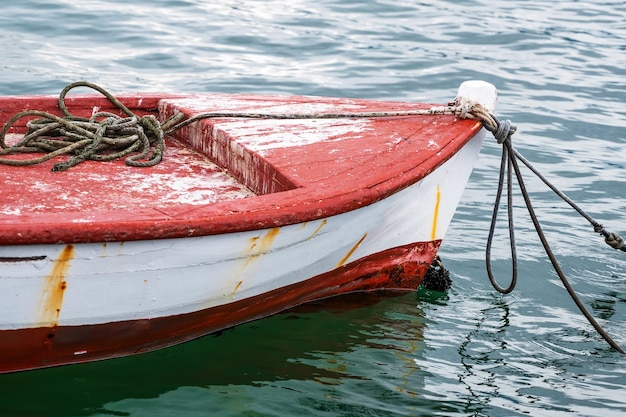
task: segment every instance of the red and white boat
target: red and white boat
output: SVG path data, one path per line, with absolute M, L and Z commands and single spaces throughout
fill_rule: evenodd
M 361 118 L 262 119 L 227 117 L 204 119 L 184 127 L 167 138 L 164 161 L 150 168 L 129 167 L 122 161 L 86 161 L 63 172 L 51 172 L 55 159 L 28 167 L 1 165 L 0 202 L 0 373 L 113 358 L 163 348 L 318 299 L 351 292 L 377 290 L 415 290 L 434 259 L 477 159 L 485 133 L 480 121 L 443 114 Z M 161 121 L 180 111 L 187 117 L 208 112 L 319 114 L 373 112 L 402 112 L 432 108 L 432 104 L 315 97 L 223 94 L 163 95 L 134 93 L 116 97 L 138 115 L 154 114 Z M 0 97 L 0 125 L 25 108 L 59 113 L 57 97 L 42 96 Z M 471 80 L 460 87 L 457 99 L 494 109 L 497 91 L 489 84 Z M 94 111 L 117 111 L 107 99 L 97 94 L 70 95 L 65 102 L 73 112 L 88 118 Z M 6 145 L 12 145 L 25 135 L 25 122 L 21 121 L 7 132 Z M 22 154 L 2 158 L 26 158 Z

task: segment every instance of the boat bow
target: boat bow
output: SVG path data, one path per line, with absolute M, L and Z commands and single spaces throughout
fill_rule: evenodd
M 146 168 L 127 167 L 122 161 L 87 161 L 64 172 L 51 172 L 52 161 L 29 167 L 3 166 L 3 205 L 0 209 L 0 348 L 0 373 L 111 358 L 165 347 L 315 300 L 344 293 L 385 289 L 406 291 L 416 289 L 437 252 L 477 158 L 484 135 L 480 120 L 461 119 L 457 113 L 367 118 L 297 119 L 206 118 L 180 129 L 167 138 L 164 160 L 158 165 Z M 118 96 L 134 113 L 155 115 L 162 121 L 180 112 L 188 118 L 206 112 L 322 113 L 403 111 L 434 108 L 431 104 L 314 97 L 208 94 L 194 95 L 130 95 Z M 36 107 L 60 113 L 53 97 L 4 97 L 0 99 L 0 122 L 6 123 L 13 111 Z M 496 90 L 486 83 L 471 82 L 462 84 L 457 99 L 459 107 L 477 103 L 493 110 Z M 85 118 L 97 111 L 117 111 L 108 101 L 96 96 L 67 96 L 68 105 Z M 17 141 L 26 130 L 25 123 L 9 131 L 8 141 Z

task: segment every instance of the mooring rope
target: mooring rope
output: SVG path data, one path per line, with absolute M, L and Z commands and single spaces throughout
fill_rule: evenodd
M 524 164 L 561 198 L 592 224 L 595 232 L 603 235 L 607 244 L 616 249 L 626 251 L 623 238 L 615 233 L 609 232 L 546 179 L 529 161 L 513 148 L 511 137 L 516 130 L 515 126 L 509 121 L 501 122 L 493 115 L 483 118 L 483 126 L 494 134 L 498 142 L 503 145 L 499 180 L 489 234 L 486 249 L 486 261 L 488 275 L 491 283 L 496 290 L 504 294 L 510 293 L 516 287 L 518 270 L 513 220 L 512 197 L 512 170 L 514 172 L 529 214 L 546 253 L 553 267 L 573 301 L 589 322 L 611 347 L 622 354 L 626 353 L 608 334 L 588 311 L 576 293 L 559 264 L 547 240 L 536 215 L 518 165 L 518 160 Z M 507 206 L 509 237 L 512 260 L 512 275 L 510 284 L 505 288 L 500 286 L 495 279 L 491 265 L 491 251 L 496 222 L 506 174 L 507 188 Z
M 60 117 L 47 112 L 35 110 L 25 110 L 10 118 L 0 132 L 0 156 L 21 153 L 43 153 L 42 156 L 26 159 L 0 158 L 0 164 L 19 166 L 27 166 L 41 163 L 61 155 L 72 155 L 69 159 L 53 166 L 52 171 L 64 171 L 86 160 L 108 161 L 125 157 L 125 163 L 130 166 L 141 167 L 154 166 L 162 160 L 165 146 L 164 137 L 178 130 L 202 119 L 217 118 L 294 119 L 380 118 L 381 117 L 416 116 L 441 114 L 456 115 L 463 119 L 469 115 L 470 106 L 452 104 L 427 109 L 400 111 L 320 113 L 256 113 L 234 112 L 209 112 L 195 115 L 182 121 L 184 115 L 180 112 L 160 124 L 153 115 L 138 116 L 111 94 L 100 86 L 89 82 L 79 81 L 66 86 L 59 95 L 58 106 L 64 116 Z M 102 94 L 119 110 L 127 116 L 123 117 L 107 112 L 96 112 L 89 118 L 76 117 L 69 111 L 65 102 L 66 95 L 77 86 L 90 88 Z M 10 146 L 6 144 L 6 136 L 11 127 L 22 118 L 31 118 L 35 116 L 40 118 L 27 121 L 27 132 L 21 140 Z

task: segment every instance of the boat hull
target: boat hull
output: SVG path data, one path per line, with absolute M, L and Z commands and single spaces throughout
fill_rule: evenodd
M 329 191 L 315 188 L 339 182 L 333 178 L 308 184 L 303 181 L 304 163 L 291 170 L 292 187 L 236 202 L 226 201 L 218 217 L 210 214 L 219 204 L 187 208 L 175 217 L 173 208 L 164 221 L 145 218 L 131 222 L 132 213 L 125 212 L 119 225 L 134 229 L 126 234 L 105 220 L 84 220 L 84 214 L 69 211 L 63 224 L 52 222 L 53 214 L 34 215 L 19 213 L 22 224 L 0 226 L 0 309 L 0 373 L 114 358 L 166 347 L 289 309 L 307 302 L 348 293 L 379 290 L 408 291 L 417 289 L 436 255 L 480 151 L 486 131 L 470 121 L 468 139 L 456 144 L 445 161 L 433 161 L 438 148 L 429 152 L 422 170 L 400 169 L 400 173 L 381 183 L 376 176 L 368 186 L 340 192 L 338 198 L 318 197 Z M 262 202 L 264 198 L 273 201 L 269 208 L 246 210 L 247 201 Z M 302 204 L 296 204 L 299 194 L 309 195 Z M 5 210 L 5 219 L 14 215 L 13 211 Z M 325 162 L 324 166 L 334 167 L 336 163 Z M 146 227 L 152 237 L 145 239 Z M 191 214 L 202 213 L 189 221 Z M 193 139 L 193 132 L 184 133 Z
M 200 237 L 120 242 L 17 246 L 4 247 L 0 291 L 5 300 L 20 299 L 19 303 L 3 302 L 3 314 L 0 320 L 0 373 L 118 357 L 166 347 L 248 321 L 271 315 L 306 302 L 346 293 L 377 290 L 416 290 L 432 262 L 459 200 L 482 141 L 481 133 L 450 160 L 425 179 L 377 203 L 349 212 L 311 222 L 255 231 Z

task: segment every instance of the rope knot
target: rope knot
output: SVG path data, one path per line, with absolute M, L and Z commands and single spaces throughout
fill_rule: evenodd
M 500 121 L 493 116 L 497 127 L 495 131 L 492 132 L 498 144 L 501 144 L 512 136 L 516 132 L 517 128 L 516 126 L 512 124 L 510 120 Z
M 140 118 L 138 122 L 143 129 L 150 142 L 153 143 L 162 139 L 164 135 L 164 133 L 160 123 L 155 116 L 151 115 L 147 115 Z
M 460 119 L 464 119 L 468 118 L 472 116 L 472 112 L 474 105 L 471 103 L 466 101 L 457 104 L 456 110 Z
M 624 246 L 624 239 L 620 236 L 612 232 L 610 232 L 605 238 L 605 242 L 610 246 L 615 249 L 622 249 Z

